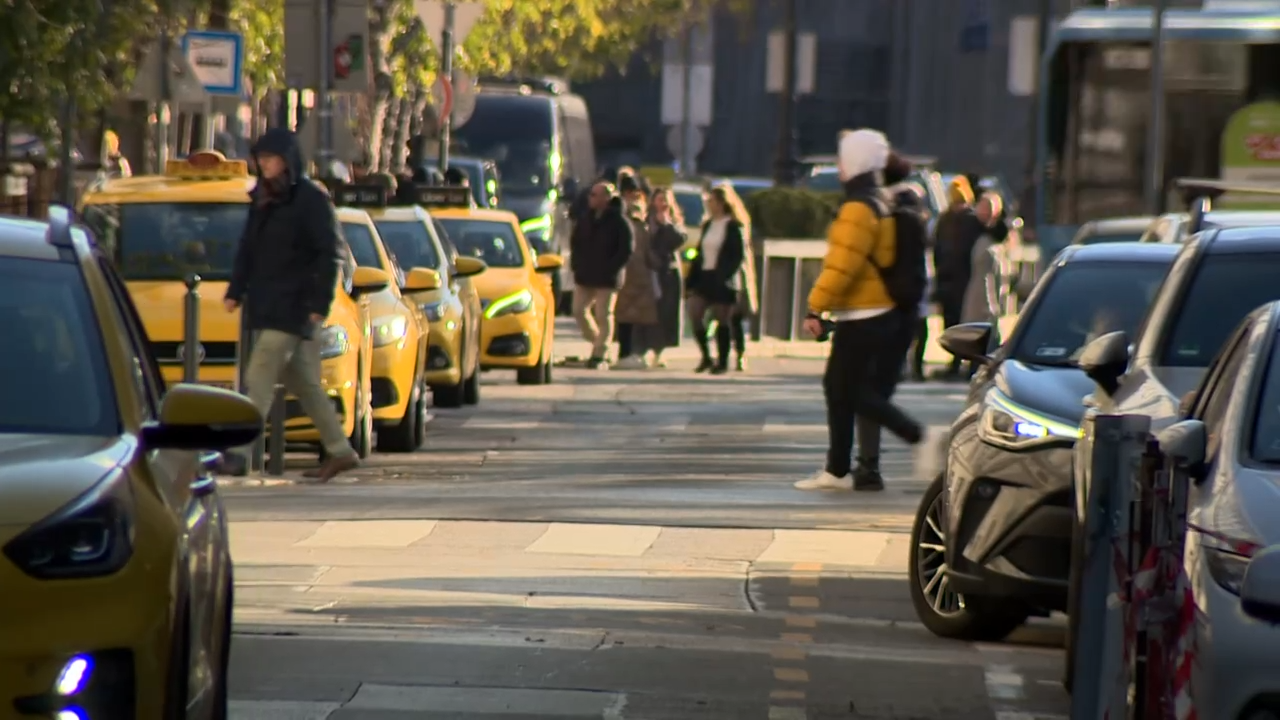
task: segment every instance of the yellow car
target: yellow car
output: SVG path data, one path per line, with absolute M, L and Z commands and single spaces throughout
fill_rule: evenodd
M 389 206 L 385 191 L 371 186 L 346 186 L 350 191 L 338 190 L 341 203 L 361 206 L 367 211 L 394 263 L 412 273 L 419 269 L 435 271 L 440 280 L 440 287 L 423 291 L 406 288 L 404 294 L 420 307 L 430 325 L 430 345 L 427 356 L 425 379 L 432 391 L 434 405 L 439 407 L 454 408 L 479 402 L 481 303 L 472 278 L 486 270 L 485 262 L 473 257 L 459 257 L 455 249 L 443 240 L 429 213 L 420 205 Z M 468 193 L 467 188 L 435 188 L 423 186 L 418 199 L 425 204 L 436 204 L 436 194 L 458 199 L 457 191 Z
M 514 368 L 518 384 L 533 385 L 549 383 L 552 377 L 555 305 L 550 275 L 563 265 L 560 255 L 535 255 L 519 227 L 517 216 L 507 211 L 437 206 L 430 212 L 462 257 L 473 257 L 485 262 L 488 269 L 475 279 L 483 310 L 480 362 L 483 369 Z
M 429 415 L 430 393 L 425 378 L 430 328 L 423 312 L 407 293 L 437 290 L 442 280 L 434 269 L 416 268 L 404 274 L 388 254 L 369 214 L 362 209 L 340 207 L 337 212 L 343 233 L 358 268 L 375 268 L 384 271 L 394 280 L 385 289 L 369 295 L 373 353 L 371 394 L 378 450 L 389 452 L 413 452 L 423 443 Z
M 191 272 L 201 276 L 199 334 L 201 353 L 198 382 L 226 388 L 236 388 L 240 321 L 239 312 L 227 313 L 222 306 L 238 242 L 249 211 L 249 192 L 256 182 L 244 161 L 229 161 L 216 152 L 204 151 L 167 163 L 165 175 L 112 179 L 87 189 L 82 201 L 84 220 L 93 229 L 122 274 L 151 339 L 151 349 L 168 382 L 182 380 L 185 278 Z M 360 296 L 387 286 L 389 277 L 375 268 L 360 268 L 359 276 L 346 267 L 337 280 L 344 292 L 337 292 L 322 333 L 322 383 L 341 416 L 344 428 L 361 458 L 372 452 L 373 424 L 371 393 L 371 347 L 367 306 L 363 308 Z M 286 440 L 291 443 L 318 444 L 319 434 L 294 398 L 288 398 Z
M 253 441 L 262 430 L 262 417 L 247 398 L 227 390 L 181 383 L 168 388 L 151 355 L 148 338 L 122 280 L 83 228 L 72 226 L 68 209 L 53 207 L 48 222 L 0 216 L 0 328 L 6 343 L 0 358 L 0 598 L 0 706 L 3 717 L 163 719 L 193 717 L 226 717 L 233 581 L 226 517 L 210 470 L 220 451 Z

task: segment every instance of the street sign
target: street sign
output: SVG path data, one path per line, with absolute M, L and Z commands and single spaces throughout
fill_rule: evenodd
M 331 21 L 332 47 L 325 53 L 326 61 L 332 63 L 332 91 L 340 93 L 363 93 L 371 89 L 371 64 L 369 60 L 368 23 L 368 0 L 330 0 L 333 10 Z M 321 68 L 318 48 L 320 9 L 326 4 L 315 0 L 285 0 L 285 75 L 291 87 L 317 89 L 320 83 Z
M 147 50 L 138 68 L 134 83 L 128 94 L 128 99 L 152 102 L 168 101 L 179 104 L 204 104 L 209 96 L 194 70 L 188 62 L 178 43 L 173 43 L 168 52 L 168 67 L 164 69 L 161 49 L 159 42 L 153 42 Z M 162 80 L 166 71 L 168 75 L 169 97 L 164 97 Z
M 449 78 L 442 74 L 439 74 L 431 89 L 431 98 L 433 106 L 437 109 L 437 115 L 442 119 L 450 115 L 453 109 L 453 88 L 452 83 Z
M 355 161 L 359 153 L 358 143 L 353 133 L 348 125 L 335 117 L 332 123 L 333 127 L 333 159 L 348 165 Z M 319 123 L 315 118 L 315 114 L 311 113 L 304 124 L 297 129 L 297 138 L 305 162 L 315 161 L 319 144 L 317 131 Z
M 441 0 L 415 0 L 414 5 L 416 13 L 423 23 L 436 48 L 442 47 L 442 37 L 445 21 L 445 2 Z M 456 47 L 460 47 L 475 24 L 485 13 L 485 4 L 481 2 L 454 2 L 454 13 L 453 41 Z
M 674 125 L 669 128 L 666 138 L 667 148 L 677 160 L 684 157 L 683 146 L 684 128 L 680 125 Z M 692 142 L 690 155 L 695 157 L 705 148 L 705 132 L 703 128 L 693 127 L 691 138 Z
M 689 73 L 691 90 L 689 94 L 690 102 L 689 114 L 694 125 L 703 127 L 712 125 L 714 89 L 714 66 L 694 64 Z M 660 114 L 662 122 L 669 125 L 678 125 L 684 123 L 686 93 L 684 89 L 686 72 L 685 66 L 669 64 L 663 66 L 661 86 L 661 103 Z
M 816 69 L 816 49 L 817 39 L 815 33 L 798 33 L 796 37 L 796 81 L 795 92 L 799 95 L 813 94 L 814 90 Z M 785 38 L 783 31 L 773 31 L 768 34 L 766 52 L 766 92 L 781 93 L 785 82 L 784 52 Z
M 189 31 L 182 38 L 183 53 L 207 93 L 214 95 L 240 96 L 243 92 L 243 38 L 239 33 L 223 31 Z
M 477 84 L 474 78 L 460 71 L 455 71 L 452 82 L 448 83 L 448 98 L 444 94 L 443 76 L 438 76 L 431 90 L 431 99 L 432 107 L 437 109 L 439 117 L 443 117 L 446 113 L 450 115 L 451 127 L 456 129 L 466 124 L 474 113 L 476 105 Z

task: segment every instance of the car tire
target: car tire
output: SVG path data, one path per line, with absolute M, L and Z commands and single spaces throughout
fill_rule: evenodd
M 944 477 L 940 472 L 925 492 L 912 525 L 910 540 L 911 553 L 908 570 L 911 599 L 919 620 L 933 634 L 945 638 L 970 641 L 994 641 L 1001 640 L 1024 623 L 1029 613 L 1022 602 L 1000 598 L 964 595 L 948 589 L 945 559 L 942 548 L 946 542 L 942 500 Z
M 420 427 L 423 422 L 423 393 L 421 380 L 414 379 L 410 397 L 406 405 L 405 413 L 400 422 L 394 426 L 381 429 L 377 434 L 377 448 L 378 452 L 407 453 L 416 451 L 421 444 L 422 433 Z
M 360 459 L 367 459 L 373 453 L 374 435 L 371 401 L 358 385 L 355 404 L 357 413 L 352 435 L 349 439 L 352 447 Z M 363 368 L 357 377 L 363 377 Z
M 174 623 L 170 639 L 170 660 L 166 677 L 164 704 L 164 720 L 187 720 L 190 697 L 190 667 L 191 631 L 189 603 L 184 593 L 179 596 L 180 607 L 179 614 Z
M 1084 533 L 1080 520 L 1073 521 L 1067 604 L 1067 626 L 1064 639 L 1064 660 L 1062 684 L 1069 695 L 1073 692 L 1074 677 L 1082 586 L 1084 570 L 1084 554 L 1085 550 Z
M 478 369 L 470 374 L 466 379 L 463 385 L 463 403 L 469 405 L 475 405 L 479 403 L 481 394 L 480 383 L 480 374 Z

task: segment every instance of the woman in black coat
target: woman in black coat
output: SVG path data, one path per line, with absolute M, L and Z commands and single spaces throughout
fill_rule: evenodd
M 702 234 L 686 285 L 688 289 L 688 309 L 695 338 L 701 351 L 702 359 L 695 372 L 710 371 L 714 374 L 722 374 L 728 371 L 731 348 L 731 338 L 729 332 L 717 332 L 718 357 L 713 363 L 707 337 L 707 315 L 711 314 L 722 330 L 729 328 L 742 289 L 741 270 L 746 251 L 745 219 L 737 216 L 734 205 L 729 202 L 724 189 L 716 186 L 707 193 L 706 205 L 709 218 L 702 227 Z

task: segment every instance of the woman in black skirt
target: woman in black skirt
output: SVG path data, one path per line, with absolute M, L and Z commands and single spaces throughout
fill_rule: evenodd
M 744 228 L 746 224 L 734 204 L 729 201 L 725 188 L 715 187 L 708 191 L 706 206 L 709 219 L 702 225 L 702 234 L 687 282 L 688 294 L 687 305 L 695 339 L 701 351 L 702 359 L 695 372 L 710 371 L 714 374 L 722 374 L 728 371 L 731 348 L 729 332 L 717 332 L 718 359 L 713 362 L 707 337 L 707 316 L 711 315 L 722 329 L 729 327 L 742 287 L 740 272 L 746 251 Z

